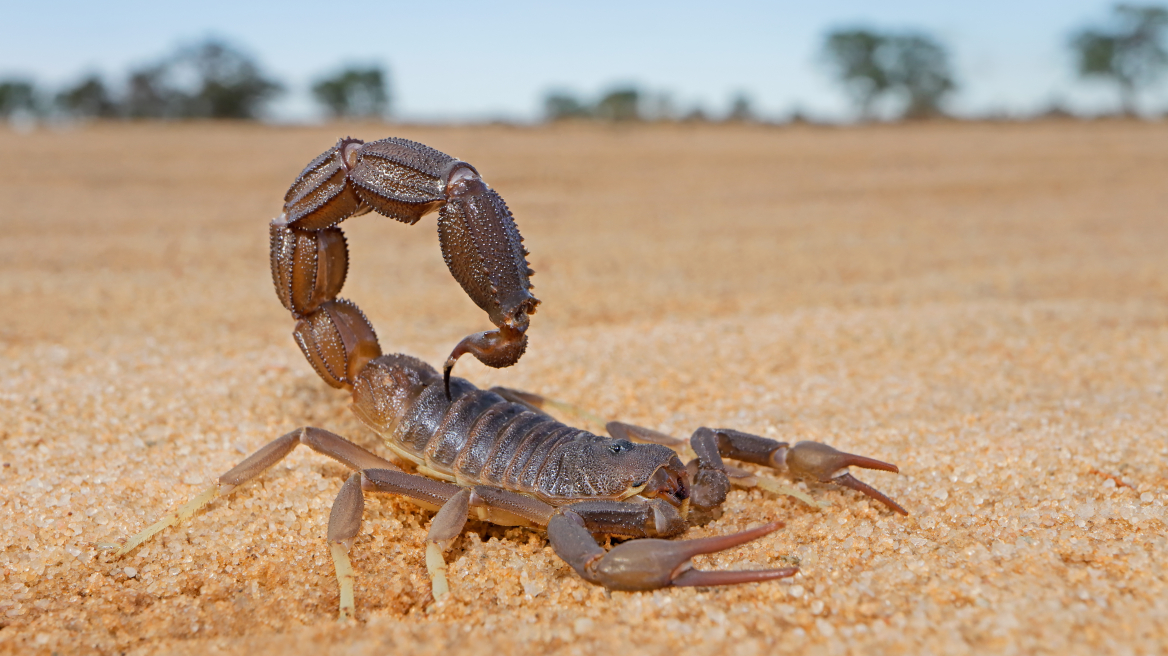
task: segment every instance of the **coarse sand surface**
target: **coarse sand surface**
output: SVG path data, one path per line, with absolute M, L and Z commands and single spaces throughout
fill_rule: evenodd
M 97 124 L 0 136 L 0 653 L 616 654 L 1165 653 L 1168 645 L 1168 123 L 1051 121 L 1034 123 L 940 123 L 849 128 L 730 125 L 416 127 L 375 124 L 288 128 L 240 124 Z M 358 623 L 337 625 L 338 590 L 324 536 L 331 502 L 347 473 L 341 465 L 301 449 L 263 476 L 117 561 L 100 547 L 139 531 L 269 440 L 304 424 L 328 428 L 376 451 L 379 439 L 349 414 L 347 396 L 316 377 L 290 337 L 293 321 L 271 291 L 267 224 L 299 169 L 344 135 L 410 137 L 471 162 L 509 202 L 529 246 L 539 306 L 527 353 L 516 367 L 494 371 L 464 357 L 458 371 L 476 383 L 533 390 L 596 413 L 687 437 L 698 425 L 732 427 L 788 441 L 810 439 L 899 464 L 900 473 L 857 473 L 910 509 L 905 518 L 851 491 L 807 485 L 823 509 L 758 489 L 731 491 L 723 516 L 686 537 L 724 534 L 778 519 L 785 528 L 736 550 L 696 560 L 703 568 L 801 567 L 801 574 L 781 582 L 636 593 L 607 592 L 584 582 L 552 552 L 543 533 L 471 522 L 449 551 L 451 597 L 431 601 L 422 543 L 432 514 L 396 497 L 372 495 L 354 548 Z M 430 216 L 414 227 L 371 214 L 344 223 L 353 261 L 343 294 L 367 312 L 386 352 L 405 351 L 438 365 L 459 337 L 491 326 L 445 270 Z

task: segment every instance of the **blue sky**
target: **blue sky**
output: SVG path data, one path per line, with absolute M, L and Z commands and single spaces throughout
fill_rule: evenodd
M 747 93 L 758 113 L 777 118 L 797 108 L 825 118 L 848 118 L 848 102 L 830 80 L 818 54 L 826 30 L 842 26 L 925 30 L 944 40 L 952 52 L 960 89 L 950 107 L 959 114 L 1032 112 L 1057 99 L 1085 112 L 1114 108 L 1115 94 L 1102 83 L 1084 84 L 1073 78 L 1066 36 L 1076 28 L 1105 17 L 1112 3 L 1095 0 L 984 0 L 976 2 L 821 0 L 814 2 L 612 2 L 605 0 L 569 3 L 531 2 L 306 2 L 252 3 L 223 0 L 192 2 L 61 0 L 46 4 L 7 2 L 0 25 L 0 76 L 27 75 L 52 88 L 73 81 L 85 72 L 98 72 L 117 82 L 128 68 L 151 61 L 178 46 L 214 36 L 236 43 L 258 59 L 266 72 L 285 83 L 289 91 L 271 107 L 278 119 L 301 120 L 317 116 L 307 90 L 312 79 L 348 63 L 379 63 L 390 69 L 396 114 L 414 120 L 532 119 L 539 116 L 542 98 L 549 89 L 568 89 L 588 98 L 623 82 L 668 95 L 680 111 L 700 106 L 714 115 L 725 110 L 733 93 Z M 1146 99 L 1148 107 L 1168 107 L 1168 93 L 1163 85 Z

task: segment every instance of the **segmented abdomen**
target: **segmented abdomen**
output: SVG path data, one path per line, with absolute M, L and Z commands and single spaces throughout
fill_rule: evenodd
M 574 499 L 603 495 L 585 476 L 572 475 L 574 461 L 588 445 L 612 440 L 569 426 L 487 390 L 480 390 L 462 378 L 450 379 L 451 402 L 446 398 L 441 375 L 429 365 L 412 357 L 398 354 L 384 356 L 370 363 L 358 378 L 353 390 L 354 412 L 383 437 L 388 447 L 400 456 L 417 463 L 421 472 L 465 485 L 483 484 L 530 494 L 555 505 Z

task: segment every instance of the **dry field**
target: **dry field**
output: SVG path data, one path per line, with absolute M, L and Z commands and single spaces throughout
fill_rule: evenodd
M 1164 653 L 1168 638 L 1168 125 L 1124 122 L 1022 124 L 943 124 L 857 128 L 670 127 L 428 128 L 369 125 L 293 129 L 244 125 L 101 125 L 0 137 L 0 653 L 567 653 L 571 654 L 974 653 Z M 527 355 L 517 367 L 495 372 L 464 358 L 458 371 L 476 382 L 536 390 L 598 413 L 685 436 L 699 425 L 735 427 L 786 440 L 814 439 L 897 463 L 902 475 L 862 474 L 912 511 L 903 518 L 846 491 L 811 486 L 825 510 L 758 490 L 732 492 L 723 518 L 688 535 L 723 534 L 779 518 L 787 527 L 746 547 L 698 561 L 704 567 L 772 567 L 798 561 L 802 574 L 780 583 L 611 595 L 578 579 L 538 533 L 472 523 L 450 552 L 453 598 L 431 606 L 421 544 L 431 515 L 393 497 L 372 498 L 356 546 L 358 625 L 336 625 L 337 589 L 324 537 L 329 507 L 346 471 L 316 454 L 298 451 L 264 477 L 117 562 L 94 546 L 137 531 L 262 444 L 299 425 L 321 425 L 376 449 L 376 439 L 348 413 L 346 397 L 317 379 L 289 336 L 294 324 L 270 288 L 266 225 L 299 168 L 345 133 L 369 139 L 398 133 L 472 161 L 512 207 L 531 251 L 540 306 Z M 354 260 L 345 292 L 370 315 L 386 351 L 407 351 L 438 364 L 459 337 L 490 326 L 444 268 L 431 218 L 412 228 L 369 215 L 345 224 Z

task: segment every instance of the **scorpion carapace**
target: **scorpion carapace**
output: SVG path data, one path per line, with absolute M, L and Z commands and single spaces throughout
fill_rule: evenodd
M 542 411 L 553 402 L 534 394 L 501 388 L 482 391 L 464 379 L 449 377 L 456 357 L 469 352 L 493 367 L 513 364 L 523 352 L 528 314 L 536 308 L 520 238 L 505 204 L 470 166 L 420 144 L 393 138 L 369 144 L 346 138 L 310 164 L 287 192 L 284 215 L 271 223 L 271 265 L 277 296 L 296 318 L 295 339 L 314 369 L 329 385 L 350 390 L 355 414 L 380 437 L 399 462 L 391 462 L 329 431 L 312 427 L 299 428 L 273 441 L 218 478 L 217 483 L 157 523 L 125 541 L 117 555 L 125 554 L 158 532 L 186 518 L 215 498 L 254 478 L 302 444 L 353 469 L 332 506 L 327 537 L 339 584 L 341 618 L 354 615 L 353 572 L 347 553 L 360 530 L 365 492 L 400 494 L 436 512 L 426 539 L 426 560 L 435 600 L 449 593 L 444 553 L 470 519 L 546 530 L 553 550 L 587 581 L 616 590 L 646 590 L 672 586 L 721 585 L 764 581 L 794 575 L 795 567 L 748 571 L 697 571 L 690 566 L 692 556 L 723 550 L 761 537 L 781 526 L 776 522 L 731 535 L 693 540 L 663 540 L 717 517 L 732 483 L 806 496 L 724 463 L 724 457 L 783 471 L 795 477 L 849 487 L 904 515 L 908 512 L 895 501 L 847 473 L 850 466 L 896 472 L 896 466 L 812 442 L 790 444 L 734 430 L 699 428 L 686 443 L 640 427 L 610 421 L 608 438 L 565 425 Z M 409 355 L 382 355 L 372 327 L 354 303 L 337 298 L 347 273 L 347 247 L 337 222 L 372 209 L 411 224 L 433 208 L 440 208 L 440 237 L 449 268 L 468 293 L 489 315 L 499 330 L 468 337 L 455 348 L 442 373 Z M 596 537 L 603 534 L 631 539 L 606 552 Z M 686 464 L 679 456 L 684 449 L 696 455 Z
M 364 364 L 381 352 L 375 335 L 362 313 L 349 301 L 336 301 L 347 270 L 347 247 L 337 223 L 372 210 L 410 225 L 437 208 L 439 240 L 447 267 L 471 299 L 484 310 L 497 329 L 467 336 L 455 346 L 444 367 L 446 380 L 459 356 L 469 353 L 490 367 L 507 367 L 517 362 L 526 349 L 529 318 L 540 302 L 531 292 L 531 275 L 522 238 L 505 201 L 484 182 L 474 167 L 422 144 L 395 137 L 369 143 L 347 137 L 311 162 L 299 175 L 286 193 L 283 215 L 271 223 L 271 265 L 279 298 L 299 321 L 294 334 L 304 354 L 325 381 L 335 387 L 347 387 Z

